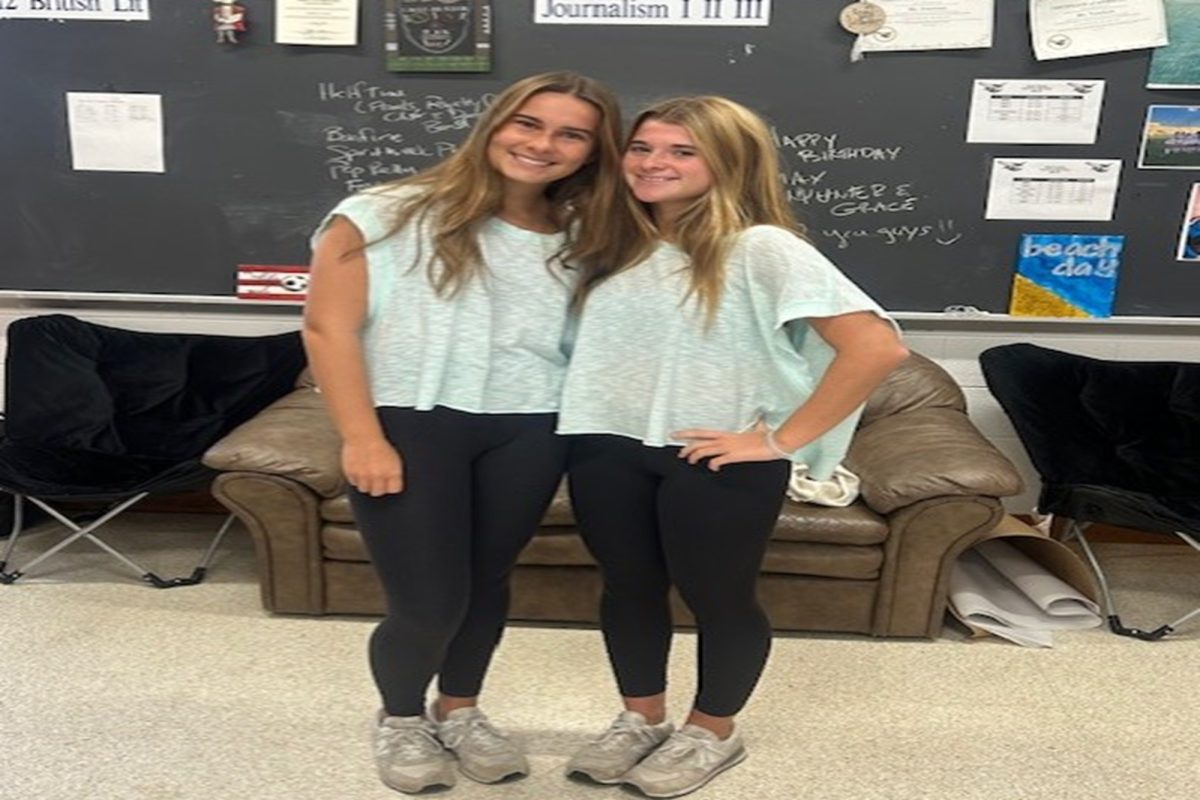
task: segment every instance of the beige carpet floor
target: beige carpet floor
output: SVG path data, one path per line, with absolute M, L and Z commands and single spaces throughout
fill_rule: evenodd
M 368 753 L 369 721 L 376 703 L 363 656 L 370 619 L 272 617 L 260 609 L 250 541 L 235 527 L 205 585 L 160 592 L 138 584 L 115 560 L 82 542 L 0 593 L 0 798 L 47 800 L 371 800 L 400 796 L 377 783 Z M 1053 649 L 1031 650 L 997 640 L 968 641 L 953 632 L 933 642 L 829 636 L 780 636 L 757 694 L 741 719 L 751 758 L 693 796 L 737 800 L 1025 800 L 1184 800 L 1200 794 L 1200 624 L 1197 620 L 1171 641 L 1145 643 L 1121 639 L 1099 629 L 1058 635 Z M 498 653 L 484 700 L 492 718 L 525 741 L 536 773 L 522 781 L 489 788 L 464 780 L 445 796 L 463 798 L 597 800 L 633 797 L 631 791 L 570 783 L 559 774 L 568 754 L 618 711 L 599 635 L 595 630 L 512 626 Z M 1156 622 L 1200 604 L 1200 554 L 1170 545 L 1109 545 L 1102 548 L 1133 622 Z M 217 517 L 135 514 L 111 540 L 152 565 L 188 570 L 190 551 L 201 551 Z M 672 665 L 673 707 L 682 714 L 693 685 L 694 636 L 679 635 Z M 43 548 L 56 534 L 41 531 L 30 542 Z

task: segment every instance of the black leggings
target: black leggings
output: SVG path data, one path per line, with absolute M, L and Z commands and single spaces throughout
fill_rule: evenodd
M 788 465 L 782 461 L 731 464 L 714 473 L 704 463 L 694 466 L 678 458 L 679 447 L 650 447 L 620 436 L 590 435 L 573 437 L 569 470 L 572 503 L 585 541 L 604 571 L 604 587 L 601 615 L 604 638 L 622 696 L 647 697 L 664 692 L 672 628 L 667 594 L 672 583 L 696 618 L 699 637 L 699 679 L 694 707 L 712 716 L 731 716 L 742 710 L 761 674 L 770 648 L 770 625 L 756 598 L 756 585 L 765 549 L 781 508 L 788 477 Z
M 403 456 L 405 489 L 399 494 L 372 497 L 353 490 L 350 495 L 354 515 L 387 596 L 387 616 L 372 634 L 369 650 L 371 668 L 388 715 L 415 716 L 424 712 L 425 691 L 436 673 L 440 692 L 451 696 L 472 697 L 479 694 L 491 656 L 500 639 L 509 606 L 508 576 L 520 551 L 531 538 L 563 474 L 566 440 L 554 434 L 554 414 L 473 414 L 439 407 L 429 411 L 389 407 L 377 409 L 387 437 Z

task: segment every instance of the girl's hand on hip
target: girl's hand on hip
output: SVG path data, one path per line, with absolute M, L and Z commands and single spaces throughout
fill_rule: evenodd
M 344 443 L 342 449 L 342 467 L 348 482 L 361 493 L 374 497 L 398 493 L 403 490 L 403 463 L 400 454 L 386 439 L 364 443 Z
M 768 429 L 761 423 L 750 431 L 737 432 L 701 429 L 691 429 L 670 433 L 672 438 L 688 442 L 677 455 L 694 465 L 706 458 L 710 459 L 707 464 L 708 470 L 717 471 L 725 464 L 779 460 L 780 456 L 767 444 L 766 437 Z

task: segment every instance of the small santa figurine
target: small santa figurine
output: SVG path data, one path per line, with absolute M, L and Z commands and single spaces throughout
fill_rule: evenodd
M 213 13 L 213 19 L 217 42 L 234 44 L 238 43 L 238 33 L 246 31 L 245 8 L 232 0 L 213 0 L 214 4 Z

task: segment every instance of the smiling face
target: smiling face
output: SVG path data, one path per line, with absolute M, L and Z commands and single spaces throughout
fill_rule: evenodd
M 698 198 L 707 193 L 713 187 L 713 175 L 686 127 L 650 118 L 642 123 L 632 135 L 623 160 L 623 170 L 626 181 L 638 201 L 651 205 L 656 222 L 664 228 Z
M 487 146 L 487 160 L 507 181 L 519 184 L 544 186 L 573 174 L 587 163 L 595 150 L 596 133 L 601 117 L 599 110 L 592 104 L 572 95 L 559 92 L 545 91 L 532 96 L 495 130 Z

